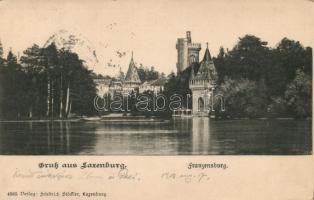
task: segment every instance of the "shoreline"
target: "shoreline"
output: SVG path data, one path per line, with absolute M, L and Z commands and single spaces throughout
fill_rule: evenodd
M 176 117 L 177 118 L 169 117 L 171 118 L 163 117 L 155 117 L 135 116 L 132 117 L 128 116 L 123 116 L 121 117 L 92 117 L 82 118 L 62 119 L 33 119 L 26 120 L 28 119 L 18 120 L 0 120 L 0 123 L 24 122 L 103 122 L 110 121 L 115 122 L 120 121 L 139 122 L 168 121 L 172 119 L 184 119 L 186 118 Z M 214 120 L 220 121 L 237 120 L 286 120 L 304 120 L 309 121 L 313 119 L 311 118 L 307 118 L 301 119 L 289 117 L 284 117 L 272 118 L 262 117 L 260 118 L 239 118 L 219 119 L 211 119 Z M 194 117 L 196 118 L 202 118 L 200 117 Z

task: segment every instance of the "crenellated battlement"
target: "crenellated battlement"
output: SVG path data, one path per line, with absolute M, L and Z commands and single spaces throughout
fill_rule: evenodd
M 188 48 L 190 49 L 194 48 L 192 49 L 201 49 L 201 44 L 199 43 L 188 43 Z

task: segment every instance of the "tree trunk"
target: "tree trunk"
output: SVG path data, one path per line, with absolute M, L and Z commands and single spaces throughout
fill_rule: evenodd
M 72 105 L 72 101 L 71 99 L 69 107 L 68 116 L 70 116 L 71 112 Z
M 29 117 L 31 120 L 33 115 L 32 112 L 32 106 L 31 104 L 29 111 Z
M 50 113 L 50 96 L 51 98 L 50 91 L 50 78 L 48 75 L 47 86 L 47 109 L 46 116 L 49 117 Z
M 54 83 L 52 80 L 51 87 L 51 110 L 52 118 L 54 118 Z
M 62 118 L 63 118 L 63 95 L 62 80 L 62 73 L 61 71 L 61 75 L 60 90 L 60 110 L 59 117 Z
M 68 117 L 69 111 L 70 96 L 70 82 L 68 82 L 67 90 L 66 99 L 66 108 L 65 109 L 66 117 Z

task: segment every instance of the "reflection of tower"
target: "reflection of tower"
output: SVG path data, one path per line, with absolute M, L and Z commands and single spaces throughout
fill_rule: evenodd
M 198 63 L 199 61 L 199 52 L 201 49 L 201 44 L 199 43 L 192 43 L 191 34 L 190 30 L 189 32 L 188 30 L 186 33 L 186 38 L 178 38 L 177 42 L 176 47 L 178 53 L 177 64 L 177 73 L 179 73 L 183 71 L 189 66 L 193 63 Z
M 207 46 L 204 57 L 196 74 L 195 73 L 194 68 L 192 68 L 191 73 L 190 79 L 189 86 L 192 92 L 192 111 L 194 116 L 208 116 L 212 106 L 213 100 L 214 91 L 215 87 L 215 83 L 217 78 L 216 70 L 207 45 Z
M 209 148 L 210 131 L 209 124 L 209 118 L 193 118 L 192 121 L 192 152 L 195 154 L 208 154 Z

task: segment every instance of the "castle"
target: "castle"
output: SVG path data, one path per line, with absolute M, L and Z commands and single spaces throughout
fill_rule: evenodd
M 178 75 L 190 69 L 191 73 L 189 79 L 189 87 L 192 93 L 192 116 L 213 116 L 213 100 L 214 102 L 217 75 L 214 63 L 212 59 L 207 45 L 204 56 L 201 62 L 199 62 L 199 53 L 201 49 L 201 43 L 192 43 L 191 36 L 191 31 L 186 31 L 186 38 L 178 38 L 176 47 L 178 55 L 177 60 L 177 70 Z M 106 79 L 108 80 L 101 79 L 95 80 L 98 91 L 98 95 L 101 97 L 108 93 L 112 97 L 118 94 L 127 95 L 133 92 L 137 93 L 142 93 L 149 90 L 157 94 L 164 90 L 164 86 L 167 80 L 163 78 L 157 79 L 157 80 L 141 82 L 138 72 L 133 59 L 133 52 L 132 55 L 126 76 L 122 73 L 121 68 L 119 74 L 116 79 Z M 194 68 L 195 64 L 199 64 L 199 68 Z M 182 112 L 189 110 L 188 113 L 190 113 L 189 109 Z M 180 110 L 175 112 L 181 112 Z
M 212 115 L 211 111 L 213 111 L 214 91 L 215 91 L 217 76 L 216 70 L 207 45 L 203 59 L 200 63 L 199 62 L 199 53 L 201 49 L 201 43 L 192 43 L 191 32 L 187 30 L 185 38 L 178 38 L 176 47 L 178 55 L 177 62 L 177 75 L 189 68 L 191 68 L 191 72 L 189 82 L 189 87 L 192 93 L 192 116 L 207 116 Z M 193 63 L 198 63 L 200 64 L 200 66 L 197 70 L 193 68 Z
M 178 38 L 177 41 L 176 47 L 178 55 L 177 60 L 177 65 L 176 63 L 177 68 L 177 72 L 178 74 L 183 71 L 187 68 L 193 63 L 198 63 L 199 61 L 199 52 L 201 49 L 201 44 L 199 43 L 192 43 L 191 34 L 190 30 L 186 32 L 186 37 L 184 38 Z

